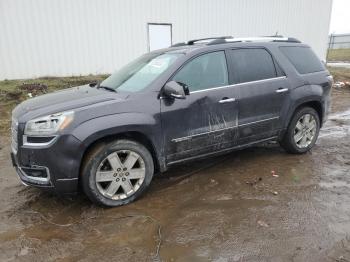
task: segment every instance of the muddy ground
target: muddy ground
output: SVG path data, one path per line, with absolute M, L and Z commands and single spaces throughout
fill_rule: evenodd
M 110 209 L 101 208 L 92 204 L 82 195 L 69 199 L 62 199 L 36 189 L 22 186 L 10 163 L 8 138 L 1 136 L 0 144 L 0 261 L 171 261 L 350 261 L 350 90 L 334 89 L 332 115 L 321 133 L 316 146 L 310 153 L 303 155 L 287 155 L 277 144 L 268 144 L 200 162 L 196 162 L 174 168 L 161 177 L 154 180 L 149 191 L 139 200 L 127 206 Z M 271 171 L 275 171 L 276 177 L 272 176 Z

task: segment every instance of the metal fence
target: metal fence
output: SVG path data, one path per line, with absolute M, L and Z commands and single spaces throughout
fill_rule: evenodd
M 329 37 L 329 43 L 328 48 L 331 49 L 346 49 L 350 48 L 350 34 L 331 34 Z
M 328 47 L 326 61 L 329 62 L 345 62 L 349 65 L 350 57 L 350 34 L 331 34 L 329 37 Z

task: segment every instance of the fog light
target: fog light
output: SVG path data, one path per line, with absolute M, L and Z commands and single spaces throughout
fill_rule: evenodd
M 29 168 L 23 167 L 22 170 L 26 175 L 30 177 L 41 178 L 48 178 L 47 170 L 44 168 Z

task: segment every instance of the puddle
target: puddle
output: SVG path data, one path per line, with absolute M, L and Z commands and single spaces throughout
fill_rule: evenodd
M 319 135 L 319 138 L 323 138 L 326 137 L 330 139 L 334 138 L 335 139 L 344 137 L 349 135 L 350 133 L 350 110 L 344 112 L 333 114 L 329 116 L 328 120 L 322 128 Z

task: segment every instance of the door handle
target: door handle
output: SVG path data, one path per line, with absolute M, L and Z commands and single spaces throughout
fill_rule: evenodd
M 287 92 L 289 89 L 287 88 L 279 88 L 274 92 L 279 93 Z
M 229 98 L 225 97 L 227 98 L 221 98 L 223 99 L 219 100 L 219 103 L 226 103 L 233 102 L 237 99 L 233 98 Z

